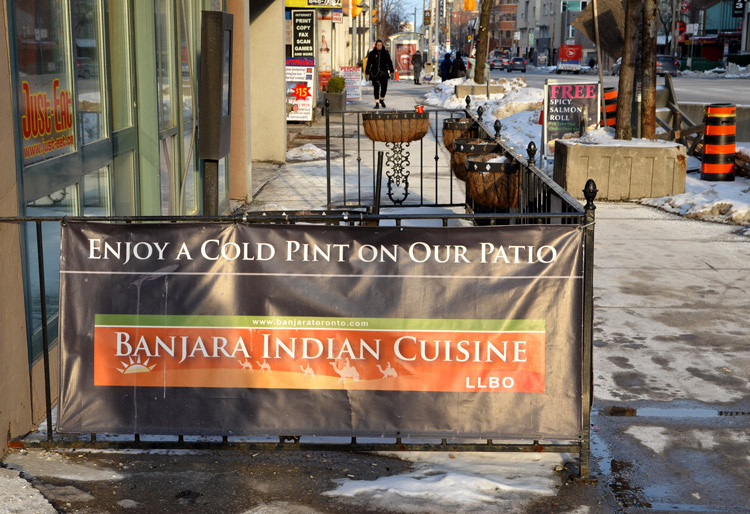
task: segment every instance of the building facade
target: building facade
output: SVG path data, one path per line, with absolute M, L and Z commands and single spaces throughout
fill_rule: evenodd
M 7 0 L 0 12 L 5 32 L 0 60 L 0 120 L 0 143 L 5 159 L 1 180 L 2 216 L 98 216 L 197 215 L 202 213 L 202 172 L 196 149 L 201 126 L 198 109 L 202 9 L 233 13 L 231 108 L 231 151 L 219 164 L 220 210 L 228 212 L 233 202 L 246 202 L 252 198 L 252 160 L 285 161 L 286 145 L 284 62 L 284 0 Z M 8 438 L 28 432 L 44 415 L 42 363 L 42 299 L 46 308 L 52 360 L 52 384 L 56 383 L 60 224 L 42 222 L 45 298 L 41 299 L 37 258 L 37 228 L 34 223 L 0 224 L 0 258 L 4 291 L 0 314 L 0 454 L 4 451 Z

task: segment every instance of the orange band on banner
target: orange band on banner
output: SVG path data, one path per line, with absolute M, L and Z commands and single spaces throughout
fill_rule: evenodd
M 706 135 L 736 135 L 736 125 L 706 125 Z
M 545 331 L 457 331 L 408 329 L 389 330 L 208 327 L 176 326 L 107 326 L 94 327 L 94 386 L 206 387 L 289 389 L 364 390 L 459 392 L 510 392 L 541 393 L 545 392 Z
M 735 165 L 731 163 L 727 164 L 711 164 L 703 163 L 701 171 L 706 174 L 721 174 L 732 173 Z
M 704 146 L 703 154 L 721 155 L 734 154 L 736 150 L 735 144 L 715 145 L 708 144 Z

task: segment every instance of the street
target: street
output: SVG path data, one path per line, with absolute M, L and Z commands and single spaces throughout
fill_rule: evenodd
M 679 102 L 718 103 L 729 102 L 741 105 L 750 104 L 750 85 L 747 79 L 706 78 L 689 76 L 678 76 L 672 78 Z M 542 88 L 546 79 L 567 79 L 598 80 L 598 75 L 592 74 L 577 75 L 549 73 L 530 69 L 525 75 L 528 84 L 532 87 Z M 503 70 L 494 70 L 490 73 L 493 79 L 508 78 L 519 76 L 519 72 L 509 73 Z M 604 75 L 604 87 L 617 87 L 619 78 L 616 76 Z M 665 78 L 657 77 L 657 85 L 663 85 Z

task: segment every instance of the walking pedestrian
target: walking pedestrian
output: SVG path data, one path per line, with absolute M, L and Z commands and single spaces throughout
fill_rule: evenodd
M 413 68 L 414 78 L 414 82 L 416 85 L 420 85 L 420 80 L 419 82 L 422 66 L 422 55 L 418 49 L 411 57 L 411 63 Z
M 440 65 L 440 74 L 441 80 L 446 81 L 451 78 L 451 65 L 452 67 L 451 55 L 450 53 L 446 53 L 443 60 Z
M 375 109 L 387 107 L 384 101 L 387 92 L 388 80 L 395 70 L 389 53 L 383 46 L 382 40 L 377 40 L 375 47 L 368 55 L 367 60 L 367 66 L 365 72 L 370 78 L 374 86 Z
M 456 51 L 456 55 L 451 66 L 450 73 L 450 78 L 461 78 L 465 77 L 466 73 L 466 67 L 459 51 Z

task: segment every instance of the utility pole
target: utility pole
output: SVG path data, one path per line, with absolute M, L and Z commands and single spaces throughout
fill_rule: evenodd
M 446 2 L 446 50 L 450 51 L 452 46 L 447 43 L 451 41 L 451 35 L 452 13 L 452 0 L 445 0 Z
M 673 57 L 677 57 L 678 46 L 677 41 L 679 34 L 679 30 L 678 26 L 679 20 L 678 14 L 681 10 L 677 7 L 681 3 L 680 0 L 673 0 L 672 8 L 672 41 L 671 48 Z
M 552 28 L 550 42 L 549 57 L 549 61 L 548 66 L 555 66 L 554 57 L 554 53 L 556 46 L 556 26 L 557 14 L 558 10 L 557 7 L 561 0 L 553 0 L 553 13 Z

